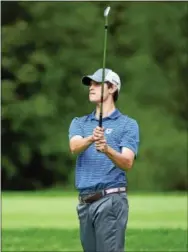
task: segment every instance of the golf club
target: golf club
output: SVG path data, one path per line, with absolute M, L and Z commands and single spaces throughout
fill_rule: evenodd
M 109 6 L 105 9 L 104 14 L 105 20 L 105 24 L 104 29 L 105 27 L 104 40 L 104 44 L 103 61 L 103 68 L 102 79 L 101 96 L 100 110 L 99 123 L 99 127 L 102 127 L 102 123 L 103 111 L 103 101 L 104 85 L 105 69 L 106 58 L 106 54 L 107 40 L 108 23 L 108 16 L 110 11 L 110 7 Z

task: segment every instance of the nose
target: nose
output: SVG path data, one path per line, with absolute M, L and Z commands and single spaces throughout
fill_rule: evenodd
M 93 90 L 95 85 L 93 85 L 95 84 L 91 82 L 89 88 L 90 91 Z
M 89 90 L 93 90 L 97 88 L 99 85 L 100 84 L 94 81 L 91 81 L 90 84 Z

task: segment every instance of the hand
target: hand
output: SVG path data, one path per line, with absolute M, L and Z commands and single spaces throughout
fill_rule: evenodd
M 100 139 L 95 142 L 95 146 L 97 150 L 104 153 L 107 152 L 108 148 L 108 146 L 105 138 L 101 138 L 103 139 Z
M 107 151 L 107 144 L 106 140 L 104 136 L 104 128 L 102 128 L 98 126 L 94 129 L 93 134 L 93 139 L 95 143 L 95 146 L 98 151 L 105 152 Z
M 104 128 L 102 128 L 98 126 L 94 129 L 93 134 L 93 140 L 96 141 L 101 140 L 99 139 L 104 139 Z

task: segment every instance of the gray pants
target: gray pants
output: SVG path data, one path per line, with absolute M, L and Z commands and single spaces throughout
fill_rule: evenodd
M 80 238 L 81 242 L 84 252 L 120 252 L 124 251 L 125 237 L 125 232 L 127 224 L 128 218 L 128 211 L 129 207 L 126 193 L 115 193 L 113 194 L 109 194 L 105 196 L 99 200 L 94 202 L 91 204 L 82 203 L 84 204 L 78 204 L 77 209 L 80 225 Z

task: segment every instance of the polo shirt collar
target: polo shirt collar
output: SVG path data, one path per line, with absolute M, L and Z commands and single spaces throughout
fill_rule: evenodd
M 115 109 L 110 115 L 102 119 L 110 118 L 108 119 L 115 119 L 119 117 L 120 115 L 121 117 L 121 112 L 117 109 Z M 97 120 L 95 116 L 96 111 L 94 110 L 89 116 L 90 120 Z

